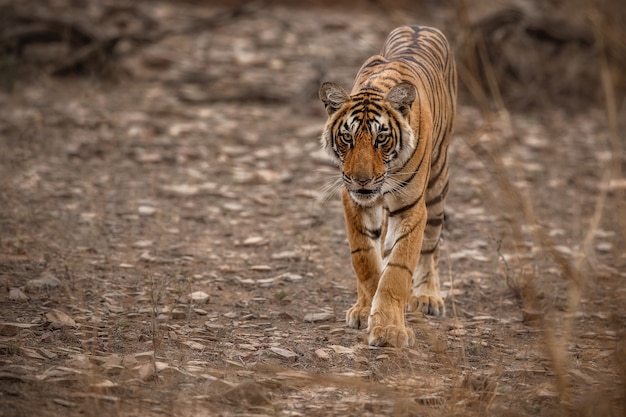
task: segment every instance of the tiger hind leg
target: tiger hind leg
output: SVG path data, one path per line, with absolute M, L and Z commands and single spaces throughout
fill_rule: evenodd
M 439 244 L 443 214 L 442 212 L 441 219 L 430 219 L 425 229 L 421 252 L 418 265 L 414 274 L 412 286 L 412 295 L 409 297 L 408 306 L 409 311 L 415 311 L 434 316 L 445 315 L 445 305 L 440 291 L 439 270 L 438 266 L 439 256 Z

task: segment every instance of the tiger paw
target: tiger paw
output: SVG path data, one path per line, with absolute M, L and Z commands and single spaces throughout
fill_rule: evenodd
M 386 346 L 402 348 L 414 346 L 415 340 L 415 336 L 413 331 L 403 325 L 402 326 L 392 325 L 386 326 L 375 326 L 370 329 L 368 340 L 369 345 L 374 346 Z
M 368 324 L 368 315 L 369 317 L 371 306 L 363 306 L 356 304 L 349 309 L 346 314 L 346 322 L 349 327 L 359 329 L 366 328 Z
M 404 315 L 402 309 L 397 309 L 393 308 L 388 310 L 378 310 L 372 313 L 369 318 L 369 328 L 368 343 L 372 346 L 387 346 L 403 348 L 412 346 L 415 342 L 415 337 L 413 331 L 404 325 Z
M 414 311 L 421 312 L 425 314 L 436 316 L 445 315 L 445 305 L 443 300 L 440 295 L 428 294 L 423 293 L 418 295 L 412 294 L 409 299 L 408 306 L 409 311 Z

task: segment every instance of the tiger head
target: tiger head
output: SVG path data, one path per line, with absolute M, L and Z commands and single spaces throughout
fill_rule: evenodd
M 341 86 L 327 82 L 320 87 L 319 96 L 330 116 L 321 137 L 322 146 L 340 169 L 344 185 L 352 200 L 357 204 L 367 207 L 374 205 L 384 193 L 395 188 L 392 174 L 400 170 L 410 158 L 416 146 L 416 139 L 409 122 L 411 107 L 416 97 L 416 87 L 409 82 L 403 82 L 396 85 L 385 94 L 376 89 L 364 89 L 350 96 Z

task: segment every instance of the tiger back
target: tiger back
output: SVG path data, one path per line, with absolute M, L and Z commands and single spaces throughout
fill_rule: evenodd
M 438 266 L 440 237 L 443 221 L 445 200 L 448 189 L 448 149 L 456 108 L 456 69 L 450 46 L 441 32 L 432 28 L 416 26 L 403 26 L 390 33 L 380 54 L 369 58 L 360 69 L 350 95 L 336 83 L 324 83 L 320 88 L 320 97 L 329 115 L 321 140 L 322 146 L 339 166 L 343 183 L 342 199 L 353 267 L 357 277 L 357 301 L 346 313 L 347 325 L 357 328 L 368 327 L 368 342 L 373 345 L 410 346 L 414 341 L 414 333 L 405 326 L 404 313 L 406 307 L 432 315 L 445 314 L 445 306 L 440 293 Z

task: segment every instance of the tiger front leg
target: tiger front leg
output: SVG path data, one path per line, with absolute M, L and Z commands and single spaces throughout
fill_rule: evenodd
M 357 278 L 357 302 L 346 312 L 346 322 L 349 327 L 360 329 L 367 326 L 373 298 L 378 286 L 381 270 L 381 240 L 384 233 L 383 226 L 383 214 L 381 206 L 369 207 L 362 207 L 357 205 L 352 201 L 347 192 L 344 191 L 342 198 L 351 253 L 352 264 Z
M 417 265 L 425 221 L 425 207 L 418 205 L 400 218 L 390 217 L 389 222 L 389 235 L 385 244 L 386 261 L 377 291 L 374 297 L 369 322 L 369 334 L 368 341 L 370 345 L 380 346 L 408 347 L 414 345 L 415 339 L 413 331 L 405 326 L 405 310 L 410 294 L 411 284 L 414 271 Z
M 413 331 L 405 326 L 405 306 L 409 293 L 411 272 L 400 266 L 388 264 L 379 283 L 379 288 L 373 300 L 368 329 L 369 328 L 368 343 L 373 346 L 411 347 L 415 342 L 415 336 Z

